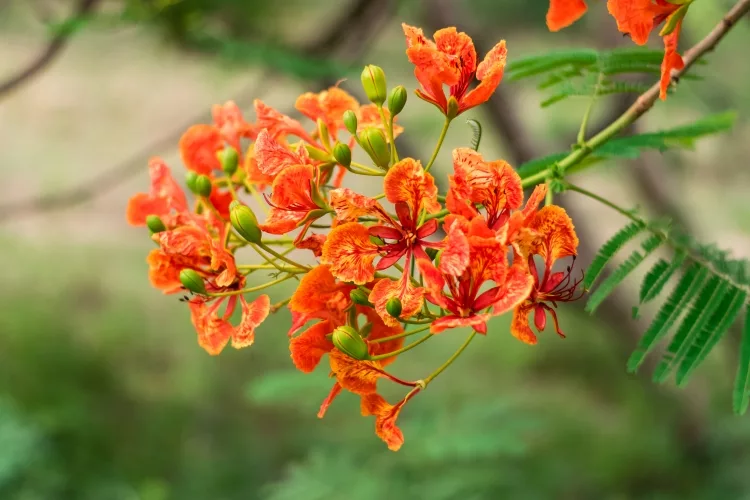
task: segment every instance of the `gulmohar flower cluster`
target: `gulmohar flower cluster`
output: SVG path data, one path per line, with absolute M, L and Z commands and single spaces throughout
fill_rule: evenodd
M 579 240 L 565 210 L 547 202 L 547 185 L 538 185 L 525 201 L 520 176 L 506 161 L 488 159 L 469 147 L 454 149 L 447 193 L 440 194 L 431 171 L 451 121 L 460 114 L 487 101 L 500 83 L 506 62 L 506 42 L 497 43 L 480 62 L 471 39 L 454 28 L 439 29 L 430 41 L 419 28 L 404 25 L 408 58 L 414 65 L 419 97 L 435 106 L 444 118 L 443 132 L 429 161 L 399 157 L 395 140 L 404 130 L 395 120 L 408 99 L 405 87 L 388 88 L 381 68 L 367 65 L 362 74 L 362 84 L 370 103 L 363 105 L 339 87 L 299 96 L 294 107 L 310 121 L 307 125 L 255 100 L 255 123 L 248 123 L 232 101 L 213 108 L 213 123 L 191 126 L 179 141 L 191 202 L 162 159 L 150 160 L 151 190 L 131 197 L 126 213 L 130 225 L 147 226 L 156 246 L 147 257 L 151 284 L 166 294 L 179 294 L 186 301 L 201 347 L 215 356 L 229 343 L 236 349 L 252 345 L 256 328 L 273 312 L 286 305 L 293 315 L 289 333 L 291 359 L 301 372 L 313 372 L 326 356 L 333 384 L 318 413 L 321 418 L 343 389 L 361 397 L 361 414 L 375 417 L 376 434 L 393 450 L 399 450 L 404 438 L 396 423 L 401 408 L 447 368 L 477 334 L 486 335 L 491 317 L 512 313 L 511 334 L 532 345 L 551 317 L 554 331 L 564 338 L 555 310 L 557 304 L 580 297 L 580 281 L 571 270 Z M 389 371 L 391 363 L 436 336 L 464 326 L 472 330 L 462 347 L 440 367 L 420 381 L 403 380 Z M 370 198 L 344 186 L 353 175 L 382 180 L 382 194 Z M 264 290 L 289 280 L 299 280 L 290 298 L 273 305 Z M 377 392 L 380 380 L 405 387 L 402 400 L 389 403 Z M 262 263 L 237 264 L 237 250 L 253 248 Z M 274 273 L 269 283 L 247 287 L 249 274 Z M 351 160 L 354 148 L 360 148 L 371 161 L 364 165 Z M 310 252 L 316 263 L 313 267 L 296 261 L 302 252 Z M 264 217 L 260 221 L 244 197 L 263 207 Z M 406 344 L 408 338 L 419 333 L 421 338 Z

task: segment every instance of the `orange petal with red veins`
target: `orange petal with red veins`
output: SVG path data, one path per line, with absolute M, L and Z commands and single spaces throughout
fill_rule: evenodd
M 386 311 L 386 305 L 389 299 L 396 297 L 400 299 L 402 306 L 402 311 L 399 317 L 405 319 L 410 317 L 421 309 L 425 292 L 424 288 L 414 286 L 408 277 L 405 273 L 402 278 L 397 281 L 386 279 L 382 279 L 377 282 L 373 288 L 369 296 L 369 301 L 374 305 L 377 312 L 383 320 L 386 325 L 396 326 L 400 322 Z
M 214 105 L 212 108 L 212 114 L 215 125 L 220 131 L 222 136 L 228 143 L 238 151 L 241 151 L 240 139 L 245 138 L 255 139 L 256 132 L 253 126 L 245 121 L 241 111 L 234 101 L 229 101 L 221 105 Z
M 510 268 L 502 285 L 501 292 L 493 305 L 493 315 L 501 315 L 515 308 L 529 297 L 533 287 L 534 279 L 524 266 L 515 265 Z
M 289 307 L 293 312 L 302 313 L 315 313 L 326 309 L 331 296 L 341 292 L 345 285 L 336 283 L 336 281 L 328 266 L 320 265 L 314 268 L 303 276 L 289 303 Z M 348 304 L 342 304 L 343 307 L 348 306 Z
M 377 246 L 370 241 L 368 228 L 358 223 L 352 222 L 337 226 L 328 235 L 323 251 L 321 261 L 330 267 L 332 274 L 342 281 L 352 282 L 359 285 L 366 284 L 374 279 L 375 271 L 373 264 L 374 259 L 379 255 Z
M 477 68 L 476 76 L 481 82 L 472 90 L 463 97 L 459 103 L 459 113 L 483 103 L 487 101 L 493 94 L 503 78 L 507 57 L 507 51 L 504 39 L 491 49 Z
M 294 135 L 301 138 L 307 138 L 308 134 L 299 122 L 267 105 L 257 98 L 254 103 L 257 120 L 256 127 L 259 130 L 264 129 L 268 129 L 269 133 L 275 138 L 286 135 Z
M 291 339 L 290 344 L 291 357 L 294 364 L 299 370 L 305 373 L 311 373 L 320 362 L 323 356 L 331 351 L 334 347 L 331 341 L 325 337 L 334 331 L 334 326 L 328 321 L 321 321 L 312 326 L 297 336 Z
M 216 284 L 221 287 L 227 287 L 233 283 L 237 275 L 237 271 L 233 254 L 225 249 L 222 244 L 215 240 L 211 240 L 211 261 L 210 266 L 213 271 L 222 271 L 215 279 Z
M 293 151 L 288 147 L 282 145 L 271 135 L 266 128 L 259 133 L 254 146 L 254 150 L 255 160 L 261 173 L 271 176 L 276 176 L 280 172 L 286 168 L 293 165 L 299 165 L 307 163 L 307 159 L 301 155 Z
M 532 311 L 533 307 L 531 304 L 524 304 L 514 309 L 511 324 L 511 332 L 513 336 L 527 344 L 533 345 L 537 343 L 537 338 L 529 326 L 528 314 Z
M 643 45 L 647 43 L 650 33 L 655 27 L 655 20 L 666 16 L 670 13 L 679 8 L 679 5 L 674 5 L 663 1 L 663 5 L 650 0 L 608 0 L 608 9 L 610 13 L 616 20 L 618 29 L 623 33 L 628 34 L 636 44 Z
M 470 250 L 469 242 L 460 224 L 452 224 L 444 241 L 445 245 L 440 256 L 439 269 L 442 273 L 454 276 L 460 276 L 469 264 Z
M 218 128 L 214 126 L 201 124 L 190 127 L 182 136 L 179 142 L 179 147 L 182 159 L 187 169 L 203 175 L 211 175 L 214 170 L 221 170 L 221 165 L 216 153 L 224 149 L 224 141 Z
M 405 158 L 391 167 L 384 179 L 384 191 L 387 199 L 392 203 L 407 202 L 413 211 L 421 207 L 432 213 L 438 212 L 442 208 L 437 199 L 438 190 L 433 178 L 429 173 L 425 172 L 419 161 L 409 158 Z
M 433 80 L 437 80 L 438 84 L 453 85 L 458 84 L 461 74 L 460 69 L 454 64 L 451 56 L 439 50 L 434 42 L 427 40 L 421 29 L 402 23 L 402 27 L 406 36 L 407 48 L 406 53 L 410 62 L 415 65 L 415 73 L 421 73 L 423 77 Z M 420 83 L 425 84 L 420 78 Z M 429 87 L 432 82 L 424 87 Z
M 184 267 L 174 263 L 171 257 L 159 249 L 154 249 L 148 254 L 147 261 L 149 268 L 149 279 L 152 286 L 166 294 L 170 294 L 177 293 L 182 291 L 183 286 L 179 278 L 179 273 Z
M 299 249 L 307 249 L 312 251 L 315 257 L 322 257 L 322 249 L 324 244 L 326 240 L 326 235 L 322 234 L 312 234 L 305 238 L 300 241 L 295 242 L 295 247 Z
M 256 187 L 259 191 L 263 191 L 266 187 L 271 185 L 273 181 L 273 176 L 268 175 L 261 172 L 256 161 L 253 148 L 248 148 L 243 164 L 246 176 L 246 182 Z
M 390 404 L 378 394 L 370 394 L 362 397 L 361 404 L 361 412 L 363 416 L 369 416 L 374 415 L 376 418 L 376 435 L 382 439 L 391 451 L 398 451 L 403 444 L 404 440 L 403 434 L 396 424 L 399 413 L 407 401 L 415 393 L 409 393 L 405 399 L 395 405 Z
M 480 333 L 486 333 L 486 322 L 491 318 L 491 314 L 476 314 L 468 317 L 447 316 L 436 319 L 431 325 L 430 331 L 435 334 L 440 333 L 448 329 L 470 327 L 485 331 Z
M 218 302 L 210 306 L 202 298 L 194 298 L 189 302 L 189 306 L 191 313 L 191 320 L 198 334 L 198 341 L 199 345 L 212 355 L 218 355 L 223 349 L 228 342 L 234 332 L 234 327 L 227 321 L 217 315 Z
M 337 381 L 333 386 L 329 394 L 322 403 L 320 407 L 319 411 L 317 415 L 318 418 L 323 418 L 329 407 L 332 403 L 335 398 L 339 395 L 342 389 L 341 385 Z
M 569 26 L 582 17 L 587 10 L 587 6 L 584 0 L 550 0 L 550 6 L 546 18 L 546 22 L 549 30 L 555 32 Z
M 673 70 L 679 71 L 684 68 L 685 64 L 681 56 L 677 51 L 678 43 L 681 30 L 682 20 L 680 20 L 672 33 L 668 35 L 664 36 L 665 52 L 663 61 L 661 67 L 660 92 L 660 99 L 666 100 L 668 89 L 671 83 Z
M 531 245 L 531 253 L 541 255 L 549 265 L 561 258 L 576 255 L 579 241 L 574 228 L 572 221 L 563 208 L 555 205 L 550 205 L 541 209 L 536 215 L 529 227 L 536 235 Z
M 156 157 L 149 160 L 149 172 L 151 180 L 151 186 L 150 193 L 138 193 L 129 200 L 127 211 L 127 219 L 129 224 L 136 226 L 142 226 L 146 224 L 146 217 L 150 215 L 156 215 L 164 219 L 173 214 L 188 212 L 188 204 L 184 193 L 172 176 L 169 168 L 162 159 Z M 170 221 L 164 221 L 166 225 Z
M 359 217 L 371 216 L 376 217 L 382 220 L 388 220 L 389 218 L 383 208 L 378 201 L 363 195 L 359 194 L 348 188 L 338 188 L 329 192 L 329 203 L 336 213 L 336 220 L 341 223 L 346 222 L 356 222 Z
M 311 184 L 314 174 L 314 168 L 309 165 L 293 165 L 284 169 L 276 176 L 272 188 L 271 202 L 272 206 L 264 223 L 258 226 L 264 231 L 273 234 L 284 234 L 295 229 L 300 222 L 306 218 L 310 211 L 318 209 L 311 196 Z
M 376 389 L 377 380 L 382 376 L 382 368 L 380 363 L 376 361 L 366 361 L 356 360 L 335 349 L 329 353 L 330 366 L 332 371 L 335 375 L 339 384 L 345 389 L 356 394 L 363 395 L 374 393 Z
M 242 309 L 242 315 L 241 320 L 232 337 L 232 347 L 238 349 L 250 346 L 254 341 L 254 334 L 255 330 L 267 317 L 270 312 L 270 296 L 263 294 L 251 303 L 247 303 L 243 297 L 240 298 Z
M 337 130 L 343 128 L 343 115 L 347 110 L 351 110 L 356 113 L 359 107 L 358 101 L 347 92 L 340 88 L 334 86 L 317 94 L 309 92 L 302 95 L 298 98 L 295 104 L 295 108 L 316 123 L 319 119 L 323 121 L 329 129 L 330 135 L 335 138 Z

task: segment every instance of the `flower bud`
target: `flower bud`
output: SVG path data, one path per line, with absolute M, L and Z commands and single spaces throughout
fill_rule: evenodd
M 392 116 L 396 116 L 402 111 L 405 106 L 407 99 L 408 93 L 405 87 L 400 85 L 391 90 L 388 100 L 388 108 Z
M 358 121 L 355 113 L 351 110 L 344 111 L 343 120 L 344 124 L 348 132 L 353 135 L 357 134 Z
M 350 297 L 353 303 L 359 305 L 372 307 L 372 303 L 368 299 L 368 293 L 361 289 L 357 288 L 350 292 Z
M 369 238 L 370 242 L 377 246 L 381 246 L 385 244 L 385 241 L 381 238 L 377 236 L 371 235 L 369 235 Z
M 331 161 L 331 155 L 327 152 L 323 150 L 317 148 L 311 145 L 306 145 L 305 147 L 307 151 L 309 156 L 315 160 L 322 161 Z
M 212 184 L 211 180 L 208 176 L 204 175 L 199 175 L 195 181 L 195 192 L 200 196 L 205 197 L 209 197 L 212 191 Z
M 151 214 L 146 217 L 146 224 L 149 229 L 152 233 L 158 233 L 162 232 L 166 230 L 166 228 L 163 222 L 159 216 Z
M 401 300 L 397 297 L 392 297 L 387 301 L 386 306 L 386 311 L 392 316 L 396 318 L 400 317 L 402 310 L 402 305 Z
M 237 170 L 239 162 L 239 155 L 236 149 L 228 146 L 217 154 L 222 166 L 222 169 L 227 175 L 232 176 Z
M 331 146 L 330 139 L 330 135 L 328 127 L 323 120 L 319 118 L 317 121 L 317 126 L 319 137 L 326 150 L 330 150 Z
M 367 65 L 364 69 L 361 75 L 361 81 L 366 94 L 369 100 L 380 107 L 385 101 L 387 92 L 385 72 L 380 67 L 373 65 Z
M 188 188 L 192 193 L 197 194 L 197 190 L 196 183 L 198 176 L 197 172 L 189 171 L 186 174 L 186 184 Z
M 348 145 L 338 142 L 337 142 L 333 149 L 333 155 L 336 161 L 341 165 L 348 168 L 351 163 L 351 150 Z
M 459 111 L 459 104 L 457 100 L 453 95 L 448 100 L 447 104 L 447 108 L 446 117 L 449 119 L 453 119 L 458 115 Z
M 388 168 L 390 161 L 390 151 L 385 135 L 382 130 L 374 127 L 368 127 L 359 133 L 358 137 L 361 145 L 376 165 L 384 169 Z
M 534 313 L 534 323 L 538 331 L 543 331 L 546 326 L 546 312 L 542 306 L 536 306 Z
M 332 337 L 332 341 L 336 348 L 343 353 L 357 360 L 364 360 L 369 358 L 369 352 L 367 344 L 358 332 L 353 328 L 349 326 L 340 326 L 334 330 Z
M 247 241 L 253 243 L 260 243 L 262 236 L 262 232 L 258 226 L 257 220 L 252 210 L 247 206 L 235 200 L 230 205 L 230 221 L 233 227 L 238 234 Z
M 179 280 L 186 289 L 194 293 L 201 294 L 205 294 L 206 292 L 204 280 L 194 269 L 186 268 L 179 272 Z

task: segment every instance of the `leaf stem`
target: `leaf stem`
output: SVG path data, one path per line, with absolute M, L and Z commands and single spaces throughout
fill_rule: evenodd
M 287 276 L 278 279 L 258 286 L 231 291 L 226 292 L 208 293 L 205 295 L 212 297 L 222 297 L 245 294 L 262 290 L 273 286 L 283 282 L 292 278 L 296 275 L 293 274 L 288 274 Z
M 385 337 L 370 341 L 370 342 L 374 343 L 378 343 L 387 342 L 393 340 L 410 336 L 417 333 L 420 333 L 429 329 L 431 325 L 427 325 L 413 330 L 403 332 L 403 333 L 386 337 Z
M 446 118 L 435 148 L 431 157 L 424 169 L 427 173 L 434 163 L 436 159 L 444 141 L 451 122 L 450 118 L 446 117 Z
M 413 342 L 402 348 L 392 352 L 379 355 L 373 356 L 368 359 L 371 361 L 376 361 L 392 357 L 401 354 L 410 350 L 416 347 L 431 338 L 435 334 L 429 333 L 423 337 L 418 340 Z
M 438 376 L 454 362 L 463 352 L 468 346 L 476 335 L 476 331 L 472 330 L 470 334 L 459 348 L 447 361 L 431 374 L 427 378 L 423 379 L 423 384 L 425 388 L 432 380 L 434 380 Z

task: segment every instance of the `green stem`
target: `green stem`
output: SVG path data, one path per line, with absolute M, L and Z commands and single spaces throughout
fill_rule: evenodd
M 275 250 L 262 242 L 261 242 L 256 244 L 268 253 L 280 260 L 298 268 L 303 269 L 308 271 L 312 269 L 308 266 L 303 265 L 296 262 L 281 254 Z
M 298 274 L 307 272 L 307 270 L 305 269 L 294 267 L 286 267 L 276 266 L 272 264 L 254 264 L 252 265 L 238 265 L 237 268 L 239 270 L 245 270 L 252 271 L 268 269 L 275 269 L 287 273 Z
M 390 147 L 391 165 L 392 165 L 399 161 L 398 153 L 397 152 L 394 138 L 393 129 L 394 117 L 387 118 L 383 108 L 381 104 L 378 108 L 381 118 L 383 125 L 387 132 L 390 143 Z
M 273 286 L 277 284 L 281 283 L 294 277 L 294 274 L 289 274 L 289 275 L 267 283 L 253 287 L 233 291 L 213 293 L 207 293 L 208 296 L 213 297 L 223 297 L 244 294 L 259 291 Z
M 380 343 L 398 339 L 413 335 L 413 334 L 420 333 L 429 329 L 431 325 L 426 325 L 426 326 L 412 330 L 403 332 L 403 333 L 391 336 L 385 337 L 370 341 L 370 342 L 375 343 Z
M 436 159 L 444 141 L 452 119 L 446 117 L 445 121 L 432 156 L 427 164 L 424 169 L 427 173 L 434 163 Z
M 573 185 L 569 183 L 566 183 L 566 188 L 567 190 L 576 192 L 595 200 L 617 211 L 627 218 L 639 223 L 646 225 L 646 221 L 635 215 L 630 211 L 592 192 L 578 186 Z
M 432 219 L 445 217 L 446 215 L 450 214 L 450 210 L 445 209 L 441 211 L 433 214 L 430 214 L 425 217 L 425 221 Z
M 358 174 L 367 175 L 371 175 L 376 176 L 374 175 L 382 176 L 386 174 L 383 171 L 374 169 L 363 164 L 355 162 L 351 162 L 349 167 L 354 167 L 364 172 L 368 172 L 367 174 L 360 172 L 353 172 Z
M 598 97 L 598 92 L 604 76 L 601 72 L 598 77 L 594 92 L 591 98 L 584 115 L 582 121 L 578 134 L 577 139 L 577 144 L 584 147 L 586 140 L 586 133 L 590 117 L 593 109 Z
M 376 361 L 392 357 L 403 353 L 412 349 L 432 337 L 434 334 L 430 333 L 418 340 L 402 348 L 392 352 L 379 355 L 373 356 L 368 359 L 371 361 Z
M 468 346 L 476 335 L 476 331 L 472 330 L 471 334 L 467 337 L 465 341 L 453 355 L 441 366 L 435 371 L 422 381 L 425 388 L 433 379 L 434 379 L 438 376 L 454 362 L 463 352 Z

